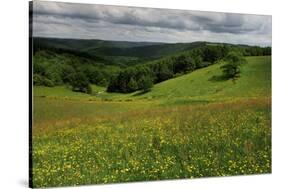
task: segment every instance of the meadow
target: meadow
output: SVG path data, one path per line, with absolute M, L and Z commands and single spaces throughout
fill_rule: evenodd
M 241 72 L 241 77 L 235 81 L 220 79 L 221 71 L 221 63 L 197 70 L 191 73 L 156 84 L 151 91 L 143 94 L 138 91 L 126 94 L 114 93 L 108 93 L 105 88 L 91 85 L 96 94 L 92 95 L 72 91 L 65 86 L 49 87 L 34 87 L 34 114 L 32 132 L 33 183 L 35 187 L 79 185 L 152 180 L 183 178 L 191 178 L 271 173 L 271 56 L 247 57 L 248 63 L 243 66 Z

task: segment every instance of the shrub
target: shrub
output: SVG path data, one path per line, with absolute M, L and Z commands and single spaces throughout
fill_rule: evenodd
M 42 86 L 53 87 L 54 85 L 54 83 L 49 79 L 45 77 L 38 74 L 34 74 L 33 77 L 33 85 L 38 86 Z
M 88 84 L 87 88 L 86 93 L 91 94 L 93 93 L 92 88 L 90 84 Z
M 54 87 L 55 85 L 53 81 L 47 78 L 44 78 L 43 81 L 43 85 L 49 87 Z
M 42 81 L 42 76 L 41 76 L 38 74 L 34 74 L 33 77 L 33 85 L 38 86 L 43 85 L 43 81 L 42 83 L 43 79 Z

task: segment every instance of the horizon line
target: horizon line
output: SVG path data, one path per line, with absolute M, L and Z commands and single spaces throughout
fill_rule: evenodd
M 38 36 L 32 36 L 32 38 L 39 38 L 56 39 L 74 40 L 93 40 L 108 41 L 121 42 L 138 43 L 151 43 L 168 44 L 178 44 L 195 43 L 205 43 L 222 44 L 238 45 L 245 46 L 249 46 L 253 47 L 258 46 L 256 47 L 261 47 L 265 48 L 266 47 L 271 47 L 272 49 L 272 44 L 270 45 L 259 45 L 247 44 L 235 43 L 219 42 L 205 41 L 201 41 L 183 42 L 170 42 L 152 41 L 135 41 L 117 40 L 100 39 L 94 38 L 78 38 L 60 37 L 56 37 Z

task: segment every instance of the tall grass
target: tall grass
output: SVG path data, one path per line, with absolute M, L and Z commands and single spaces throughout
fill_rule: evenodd
M 271 173 L 271 115 L 269 98 L 225 103 L 213 103 L 205 105 L 177 106 L 156 108 L 144 110 L 137 110 L 103 116 L 96 116 L 83 119 L 64 119 L 59 122 L 55 122 L 47 128 L 45 123 L 36 123 L 34 128 L 33 145 L 33 162 L 34 183 L 35 187 L 52 186 L 60 186 L 82 184 L 118 182 L 180 178 L 206 177 L 231 175 Z

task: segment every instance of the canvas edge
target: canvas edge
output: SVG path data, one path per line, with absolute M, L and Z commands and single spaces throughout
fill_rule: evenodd
M 32 75 L 33 71 L 32 66 L 33 52 L 33 48 L 32 43 L 33 43 L 32 39 L 33 35 L 33 1 L 29 1 L 28 3 L 29 9 L 29 28 L 29 39 L 28 46 L 29 50 L 28 61 L 28 86 L 28 92 L 29 108 L 28 112 L 29 116 L 29 138 L 28 140 L 29 144 L 28 149 L 29 147 L 28 153 L 29 151 L 28 158 L 28 168 L 29 166 L 28 175 L 28 187 L 33 188 L 33 178 L 32 167 L 33 163 L 32 158 L 32 135 L 33 115 L 33 86 Z

